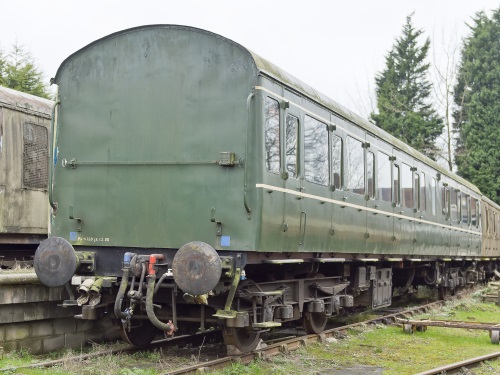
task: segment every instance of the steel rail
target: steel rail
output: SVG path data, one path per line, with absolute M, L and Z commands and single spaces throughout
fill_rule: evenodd
M 132 353 L 144 350 L 146 348 L 127 345 L 126 347 L 122 348 L 110 349 L 92 353 L 85 354 L 48 361 L 36 363 L 28 365 L 18 366 L 9 366 L 4 368 L 0 368 L 0 372 L 5 372 L 9 373 L 23 369 L 38 368 L 46 367 L 45 368 L 51 367 L 70 361 L 82 361 L 107 355 L 111 355 L 125 353 Z M 196 338 L 198 339 L 216 334 L 220 334 L 220 331 L 206 331 L 206 332 L 193 335 L 183 335 L 170 338 L 157 340 L 152 342 L 147 349 L 150 349 L 162 346 L 168 343 L 178 344 L 185 340 Z
M 496 352 L 473 358 L 439 367 L 429 370 L 415 374 L 416 375 L 430 375 L 441 374 L 444 372 L 447 374 L 452 374 L 457 372 L 458 370 L 460 374 L 461 369 L 465 367 L 468 368 L 474 367 L 480 364 L 485 361 L 492 360 L 497 360 L 500 356 L 500 352 Z
M 202 363 L 189 366 L 177 370 L 167 371 L 159 375 L 171 375 L 196 374 L 222 368 L 234 363 L 238 363 L 247 364 L 257 359 L 265 359 L 281 353 L 287 353 L 298 349 L 301 347 L 316 343 L 325 343 L 327 338 L 333 337 L 340 332 L 350 329 L 378 323 L 388 324 L 395 321 L 397 317 L 412 315 L 417 313 L 424 312 L 433 307 L 441 306 L 446 301 L 438 301 L 408 309 L 403 311 L 381 316 L 376 318 L 364 321 L 330 329 L 318 334 L 305 335 L 277 342 L 255 351 L 238 355 L 230 356 Z
M 371 324 L 388 324 L 391 322 L 395 322 L 397 317 L 406 317 L 417 313 L 424 312 L 433 307 L 441 306 L 446 301 L 438 301 L 415 307 L 402 311 L 385 315 L 372 319 L 364 321 L 330 329 L 318 334 L 306 335 L 282 340 L 269 345 L 264 348 L 252 352 L 239 355 L 230 356 L 162 373 L 161 375 L 167 375 L 188 374 L 197 372 L 222 368 L 232 363 L 240 363 L 247 364 L 256 359 L 264 359 L 282 353 L 287 353 L 301 347 L 315 343 L 325 343 L 326 339 L 334 336 L 340 332 L 353 328 L 365 326 Z M 22 366 L 11 366 L 0 369 L 0 372 L 9 372 L 32 368 L 51 367 L 61 364 L 68 361 L 80 361 L 107 355 L 126 353 L 133 353 L 146 349 L 131 346 L 128 346 L 124 348 L 112 349 L 49 361 L 36 363 Z M 193 335 L 188 335 L 178 336 L 171 338 L 154 341 L 146 348 L 150 349 L 165 345 L 167 343 L 176 344 L 185 340 L 199 339 L 205 336 L 220 334 L 220 331 L 206 331 L 206 332 Z

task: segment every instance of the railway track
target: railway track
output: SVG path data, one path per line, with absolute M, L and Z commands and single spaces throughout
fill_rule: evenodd
M 444 374 L 448 375 L 453 374 L 465 374 L 469 372 L 464 372 L 464 369 L 471 369 L 480 365 L 486 361 L 491 361 L 500 359 L 500 352 L 496 352 L 485 355 L 473 358 L 439 367 L 426 371 L 414 375 L 437 375 Z
M 236 362 L 247 364 L 256 359 L 263 359 L 295 350 L 303 346 L 319 342 L 324 343 L 327 338 L 337 336 L 349 329 L 374 324 L 389 324 L 395 322 L 396 318 L 412 316 L 442 305 L 444 301 L 438 301 L 400 311 L 382 315 L 373 319 L 329 329 L 319 334 L 296 336 L 289 335 L 284 338 L 265 341 L 265 347 L 254 352 L 237 355 L 227 356 L 206 362 L 197 364 L 166 372 L 162 374 L 189 374 L 222 368 Z M 22 366 L 1 368 L 0 373 L 7 373 L 32 368 L 48 368 L 62 364 L 67 361 L 84 361 L 101 356 L 119 354 L 132 354 L 146 349 L 129 346 L 121 348 L 107 350 L 49 361 Z M 147 351 L 166 346 L 200 345 L 205 342 L 216 340 L 222 336 L 220 331 L 209 331 L 193 335 L 176 336 L 172 338 L 155 341 L 148 346 Z
M 56 366 L 68 361 L 79 361 L 79 362 L 106 355 L 125 354 L 130 354 L 146 350 L 146 349 L 128 345 L 123 347 L 100 351 L 71 357 L 67 357 L 55 360 L 40 362 L 28 365 L 18 366 L 11 366 L 3 368 L 0 368 L 0 373 L 11 373 L 12 371 L 16 371 L 33 368 L 48 368 Z M 152 350 L 167 345 L 187 345 L 188 343 L 193 345 L 200 344 L 206 340 L 222 339 L 222 335 L 220 331 L 206 331 L 206 332 L 194 335 L 184 335 L 166 339 L 162 339 L 154 341 L 148 346 L 147 350 Z
M 172 371 L 165 372 L 160 375 L 170 375 L 193 374 L 211 371 L 225 367 L 233 363 L 238 363 L 247 364 L 257 359 L 266 359 L 282 353 L 287 353 L 299 349 L 300 347 L 310 345 L 316 343 L 325 343 L 328 338 L 337 336 L 349 329 L 374 324 L 389 324 L 395 322 L 396 318 L 410 316 L 426 312 L 430 309 L 441 306 L 445 301 L 438 301 L 397 312 L 388 314 L 372 319 L 326 330 L 319 334 L 311 334 L 278 341 L 268 345 L 261 349 L 252 352 L 239 355 L 229 356 L 200 364 L 197 364 Z

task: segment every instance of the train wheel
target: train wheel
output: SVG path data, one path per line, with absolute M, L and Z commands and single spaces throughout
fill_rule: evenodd
M 449 288 L 445 287 L 439 287 L 438 292 L 438 298 L 441 300 L 445 300 L 449 299 L 453 294 L 454 296 L 454 289 Z
M 328 318 L 325 313 L 313 312 L 304 312 L 303 320 L 303 326 L 307 334 L 318 334 L 322 332 L 327 324 Z
M 255 332 L 251 330 L 244 328 L 224 327 L 222 331 L 224 340 L 227 345 L 233 345 L 243 353 L 254 351 L 260 342 L 260 332 Z
M 137 325 L 131 325 L 128 328 L 126 325 L 122 325 L 121 335 L 124 341 L 125 341 L 136 347 L 144 347 L 150 344 L 154 339 L 156 335 L 159 331 L 149 320 L 139 320 L 132 322 Z

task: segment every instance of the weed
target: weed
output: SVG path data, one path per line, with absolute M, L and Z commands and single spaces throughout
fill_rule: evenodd
M 359 365 L 376 366 L 384 369 L 384 375 L 399 375 L 410 374 L 454 362 L 496 351 L 498 347 L 491 344 L 486 331 L 441 328 L 432 326 L 425 332 L 417 332 L 412 335 L 404 334 L 401 327 L 388 326 L 381 330 L 377 325 L 348 330 L 348 337 L 334 345 L 312 345 L 286 355 L 274 357 L 269 361 L 254 362 L 249 368 L 234 367 L 215 374 L 223 375 L 236 374 L 295 374 L 310 375 L 324 372 L 329 373 L 336 369 Z M 490 304 L 483 303 L 472 297 L 446 303 L 441 310 L 436 309 L 425 314 L 425 318 L 453 319 L 467 321 L 467 317 L 473 317 L 475 322 L 499 322 L 500 307 Z M 500 363 L 493 362 L 484 365 L 475 372 L 479 375 L 500 373 Z
M 161 355 L 160 351 L 156 350 L 152 350 L 154 351 L 150 351 L 138 352 L 131 355 L 136 359 L 142 359 L 157 362 L 161 359 Z
M 152 374 L 151 369 L 141 369 L 136 367 L 130 368 L 132 369 L 126 368 L 122 369 L 119 371 L 119 375 L 150 375 Z

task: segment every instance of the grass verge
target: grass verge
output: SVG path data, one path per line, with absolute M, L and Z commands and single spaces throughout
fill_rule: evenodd
M 360 365 L 376 367 L 382 369 L 384 375 L 397 375 L 412 374 L 446 364 L 493 352 L 500 351 L 500 346 L 491 344 L 487 331 L 431 327 L 425 332 L 417 332 L 412 335 L 405 334 L 401 327 L 380 325 L 351 329 L 345 339 L 333 340 L 325 345 L 312 345 L 287 354 L 273 357 L 266 361 L 256 361 L 247 366 L 236 364 L 214 373 L 220 375 L 238 375 L 253 374 L 260 375 L 275 374 L 326 375 L 333 374 L 336 370 Z M 42 356 L 33 356 L 29 352 L 5 353 L 0 360 L 0 368 L 14 367 L 63 357 L 67 359 L 62 365 L 50 368 L 26 369 L 3 371 L 0 375 L 7 374 L 46 375 L 78 374 L 89 375 L 99 374 L 122 375 L 154 375 L 208 360 L 205 355 L 208 348 L 203 347 L 203 351 L 199 348 L 162 350 L 149 352 L 142 352 L 131 355 L 108 355 L 85 361 L 76 361 L 69 358 L 81 353 L 73 351 L 64 351 Z M 457 320 L 479 322 L 500 323 L 500 307 L 490 303 L 481 303 L 477 297 L 473 296 L 450 302 L 441 308 L 416 317 L 437 320 Z M 474 370 L 477 375 L 500 374 L 500 362 L 489 362 Z M 110 348 L 95 345 L 93 350 L 98 351 Z
M 325 345 L 313 345 L 288 354 L 274 357 L 267 361 L 254 362 L 249 366 L 236 365 L 215 373 L 220 375 L 239 374 L 293 374 L 310 375 L 331 374 L 339 369 L 363 365 L 381 368 L 384 375 L 396 375 L 413 374 L 447 364 L 494 352 L 500 351 L 500 346 L 491 344 L 488 331 L 431 327 L 425 332 L 416 332 L 411 335 L 403 333 L 402 327 L 392 326 L 376 326 L 350 330 L 346 339 L 337 340 Z M 483 303 L 474 297 L 448 302 L 444 307 L 416 317 L 414 319 L 454 320 L 495 323 L 500 323 L 500 307 L 490 303 Z M 474 371 L 478 374 L 500 374 L 500 363 L 495 361 L 483 365 Z

